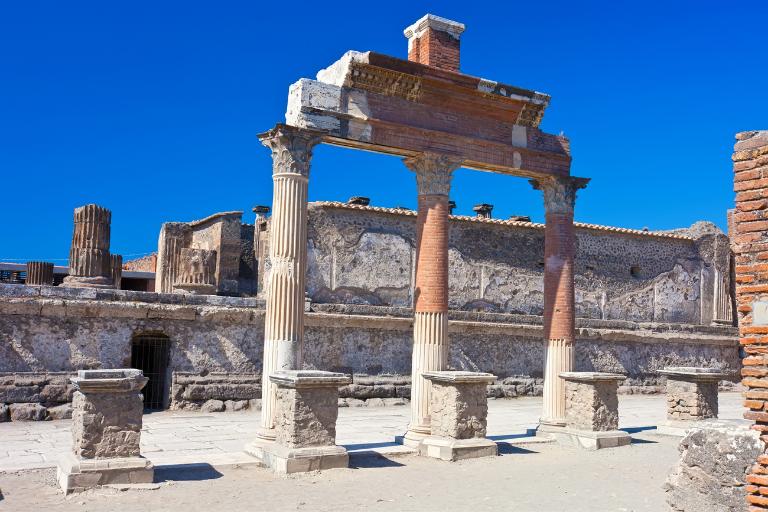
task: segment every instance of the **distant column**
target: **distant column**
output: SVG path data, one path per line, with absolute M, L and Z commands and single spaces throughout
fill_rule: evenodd
M 113 288 L 110 251 L 110 234 L 111 212 L 107 209 L 94 204 L 90 204 L 74 209 L 74 228 L 69 260 L 69 275 L 64 279 L 63 286 L 76 287 Z
M 120 289 L 121 282 L 122 276 L 122 263 L 123 265 L 122 255 L 116 255 L 112 254 L 110 259 L 111 277 L 113 285 L 115 289 Z
M 565 426 L 565 382 L 559 377 L 561 373 L 574 371 L 575 318 L 574 265 L 575 245 L 573 219 L 576 194 L 577 190 L 586 186 L 588 179 L 567 177 L 554 177 L 545 179 L 531 180 L 532 185 L 543 192 L 546 218 L 545 236 L 544 301 L 544 332 L 545 354 L 543 402 L 543 410 L 540 422 L 544 425 Z
M 307 201 L 308 181 L 312 151 L 315 145 L 321 142 L 322 133 L 279 124 L 272 130 L 260 136 L 261 142 L 272 150 L 274 184 L 269 249 L 271 267 L 266 297 L 265 334 L 262 381 L 262 415 L 260 437 L 274 440 L 274 418 L 276 399 L 276 386 L 268 377 L 276 371 L 301 369 L 304 326 L 304 304 L 307 255 Z
M 430 414 L 429 410 L 431 383 L 422 376 L 424 372 L 448 370 L 449 345 L 448 332 L 448 239 L 449 231 L 448 218 L 450 210 L 448 199 L 452 174 L 461 164 L 460 160 L 444 155 L 427 153 L 404 160 L 405 165 L 416 174 L 418 194 L 416 273 L 414 296 L 414 331 L 412 361 L 411 406 L 411 420 L 403 443 L 417 446 L 430 432 Z
M 53 284 L 54 277 L 53 272 L 54 263 L 44 262 L 27 262 L 27 268 L 26 279 L 25 283 L 28 285 L 45 285 L 49 286 Z

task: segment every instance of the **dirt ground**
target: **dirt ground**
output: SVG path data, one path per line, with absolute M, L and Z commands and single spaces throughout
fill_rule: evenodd
M 451 463 L 409 455 L 388 459 L 373 455 L 356 455 L 351 460 L 351 468 L 291 477 L 277 477 L 265 469 L 251 466 L 218 468 L 207 466 L 159 467 L 154 478 L 160 487 L 153 490 L 94 490 L 65 497 L 56 486 L 54 469 L 0 474 L 0 488 L 3 494 L 0 511 L 107 511 L 134 512 L 175 511 L 193 512 L 226 511 L 460 511 L 549 511 L 592 512 L 599 511 L 656 512 L 667 510 L 662 484 L 678 457 L 677 446 L 680 439 L 656 435 L 647 431 L 633 434 L 635 441 L 631 446 L 592 452 L 550 444 L 532 444 L 525 448 L 502 446 L 500 457 Z

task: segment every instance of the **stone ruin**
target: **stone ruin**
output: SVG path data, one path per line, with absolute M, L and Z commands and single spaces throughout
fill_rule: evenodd
M 74 209 L 74 227 L 69 259 L 69 275 L 64 279 L 63 286 L 70 287 L 95 288 L 115 288 L 119 286 L 122 264 L 122 257 L 110 255 L 110 238 L 111 212 L 107 209 L 94 204 L 90 204 Z

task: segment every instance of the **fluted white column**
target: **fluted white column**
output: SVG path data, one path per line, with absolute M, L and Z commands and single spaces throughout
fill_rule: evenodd
M 281 125 L 260 136 L 261 142 L 272 150 L 274 187 L 269 250 L 271 268 L 266 294 L 265 336 L 262 382 L 262 413 L 260 437 L 274 440 L 274 419 L 276 399 L 276 387 L 268 377 L 276 371 L 301 369 L 304 320 L 305 279 L 307 252 L 307 197 L 310 162 L 313 147 L 322 140 L 317 132 Z
M 416 157 L 405 159 L 405 165 L 416 173 L 418 193 L 417 241 L 414 301 L 414 339 L 412 356 L 411 405 L 411 420 L 404 440 L 405 444 L 416 445 L 430 433 L 430 420 L 429 407 L 431 383 L 421 375 L 425 372 L 446 370 L 448 366 L 449 345 L 448 330 L 448 218 L 449 212 L 448 197 L 452 172 L 460 166 L 461 160 L 443 155 L 424 154 Z
M 544 334 L 545 352 L 544 371 L 543 408 L 540 424 L 550 426 L 565 426 L 565 383 L 560 377 L 560 373 L 573 371 L 575 360 L 574 344 L 575 340 L 575 316 L 574 259 L 576 249 L 573 225 L 573 214 L 577 190 L 586 186 L 588 179 L 565 177 L 532 180 L 533 187 L 543 191 L 546 218 L 545 237 L 544 302 Z

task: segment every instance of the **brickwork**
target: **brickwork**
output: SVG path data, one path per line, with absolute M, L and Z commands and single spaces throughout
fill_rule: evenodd
M 559 339 L 571 341 L 574 339 L 575 316 L 574 275 L 573 269 L 575 249 L 575 242 L 573 223 L 573 211 L 565 213 L 559 213 L 551 212 L 546 214 L 545 242 L 544 306 L 545 337 L 549 339 Z
M 407 58 L 412 61 L 431 66 L 452 71 L 458 71 L 460 59 L 460 40 L 455 38 L 447 33 L 428 28 L 420 38 L 414 38 Z
M 418 202 L 417 233 L 418 247 L 416 280 L 415 311 L 420 312 L 446 312 L 448 308 L 448 218 L 449 211 L 448 197 L 444 195 L 419 195 Z
M 732 217 L 733 231 L 732 243 L 735 255 L 736 293 L 740 341 L 746 356 L 743 360 L 742 382 L 745 387 L 745 407 L 750 410 L 743 417 L 756 422 L 752 428 L 761 432 L 761 438 L 764 443 L 768 442 L 768 322 L 764 317 L 766 312 L 757 312 L 752 308 L 768 299 L 768 131 L 738 133 L 733 155 L 734 169 L 734 190 L 736 194 L 736 210 Z M 752 511 L 768 510 L 768 456 L 763 445 L 763 451 L 747 478 L 747 500 Z

